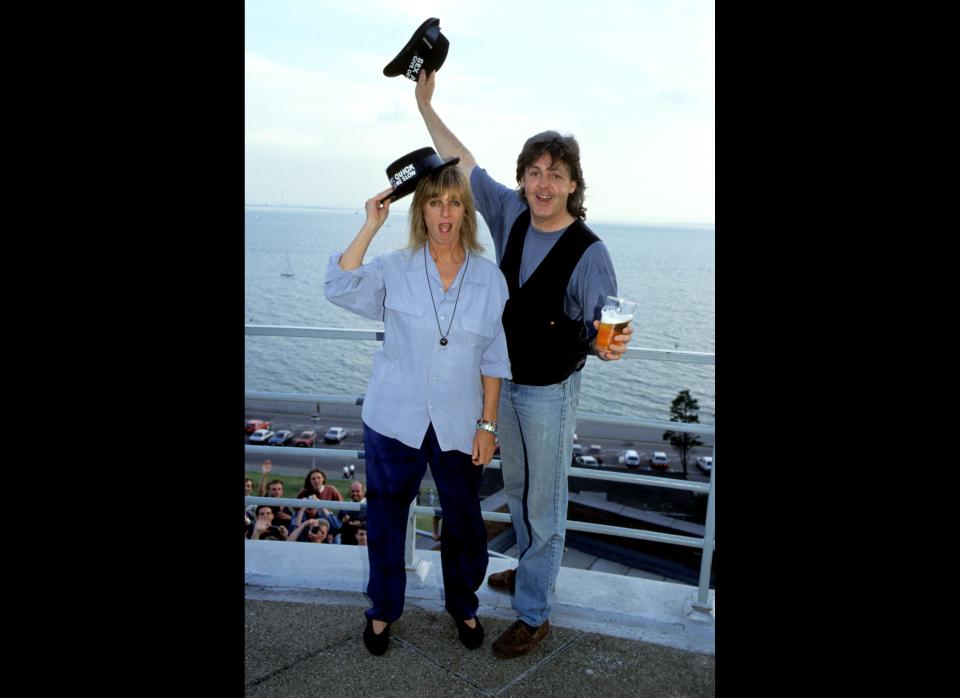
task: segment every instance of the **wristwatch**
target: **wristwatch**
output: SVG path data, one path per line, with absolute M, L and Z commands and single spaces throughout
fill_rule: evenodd
M 497 433 L 497 423 L 492 421 L 484 420 L 477 420 L 476 425 L 476 430 L 484 430 L 492 433 L 496 435 Z

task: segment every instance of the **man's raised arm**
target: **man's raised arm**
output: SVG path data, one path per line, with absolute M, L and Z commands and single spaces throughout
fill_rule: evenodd
M 433 108 L 431 103 L 435 85 L 436 70 L 427 76 L 425 71 L 420 71 L 415 92 L 418 108 L 437 151 L 442 158 L 459 156 L 460 160 L 457 166 L 469 179 L 470 174 L 476 165 L 476 161 L 470 152 L 449 129 L 442 121 Z

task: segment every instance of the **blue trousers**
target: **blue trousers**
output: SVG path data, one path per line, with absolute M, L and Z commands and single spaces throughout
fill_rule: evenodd
M 367 589 L 372 605 L 366 612 L 367 617 L 387 622 L 395 622 L 403 612 L 406 581 L 404 558 L 407 517 L 411 501 L 415 498 L 428 465 L 436 484 L 443 513 L 443 528 L 441 538 L 441 558 L 446 610 L 458 621 L 475 617 L 479 602 L 475 593 L 484 580 L 488 561 L 486 528 L 481 516 L 479 491 L 483 468 L 472 464 L 471 456 L 459 451 L 441 451 L 431 424 L 419 449 L 412 448 L 395 439 L 380 434 L 364 424 L 364 439 L 367 482 L 367 513 L 368 553 L 370 573 Z
M 520 620 L 537 627 L 550 617 L 553 594 L 563 555 L 568 504 L 568 472 L 571 464 L 573 436 L 579 399 L 581 374 L 578 370 L 560 383 L 544 386 L 521 385 L 505 379 L 502 383 L 498 416 L 502 471 L 505 493 L 517 539 L 519 561 L 512 604 Z

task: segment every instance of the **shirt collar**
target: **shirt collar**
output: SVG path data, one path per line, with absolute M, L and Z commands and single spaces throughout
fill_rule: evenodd
M 406 267 L 407 274 L 423 274 L 424 265 L 426 263 L 427 273 L 432 280 L 440 285 L 439 273 L 435 264 L 432 259 L 425 259 L 426 251 L 426 244 L 418 250 L 412 253 Z M 473 270 L 477 260 L 477 256 L 469 251 L 467 254 L 471 257 L 470 264 L 466 271 L 465 283 L 477 285 L 482 285 L 482 282 Z M 456 277 L 450 288 L 455 288 L 458 286 Z M 458 272 L 458 278 L 462 277 L 463 267 Z

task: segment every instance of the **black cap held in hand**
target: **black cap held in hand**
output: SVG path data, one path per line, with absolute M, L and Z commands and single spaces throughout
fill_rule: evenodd
M 445 61 L 449 47 L 449 42 L 441 32 L 439 24 L 440 20 L 436 18 L 429 18 L 414 33 L 412 37 L 394 59 L 390 61 L 383 70 L 383 74 L 388 77 L 392 77 L 402 75 L 416 82 L 420 71 L 425 69 L 428 74 L 439 69 Z

